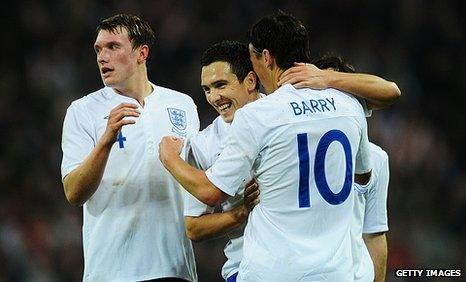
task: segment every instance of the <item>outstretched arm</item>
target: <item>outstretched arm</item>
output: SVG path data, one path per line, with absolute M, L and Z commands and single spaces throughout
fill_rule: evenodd
M 181 185 L 192 195 L 202 202 L 210 206 L 215 206 L 228 197 L 228 195 L 223 192 L 214 185 L 207 177 L 204 171 L 191 166 L 180 157 L 181 150 L 183 146 L 183 140 L 173 136 L 164 136 L 159 145 L 159 158 L 164 166 Z
M 302 88 L 306 87 L 316 89 L 320 89 L 333 88 L 353 94 L 366 100 L 369 109 L 379 109 L 384 108 L 392 104 L 401 96 L 401 92 L 396 83 L 384 79 L 374 75 L 359 73 L 345 73 L 327 69 L 322 70 L 311 64 L 295 63 L 295 66 L 285 71 L 281 76 L 278 85 L 291 84 L 297 88 Z
M 243 224 L 250 212 L 258 202 L 258 198 L 259 192 L 257 184 L 254 182 L 250 182 L 245 189 L 244 198 L 244 202 L 240 205 L 231 210 L 220 213 L 208 213 L 197 217 L 193 216 L 185 216 L 186 232 L 188 237 L 194 241 L 201 241 L 222 236 L 228 233 Z

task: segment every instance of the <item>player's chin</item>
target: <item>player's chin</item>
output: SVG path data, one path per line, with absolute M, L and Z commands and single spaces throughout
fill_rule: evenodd
M 117 83 L 113 78 L 109 77 L 103 77 L 102 75 L 102 80 L 104 85 L 108 87 L 114 87 L 118 84 Z
M 229 123 L 231 123 L 233 120 L 233 114 L 228 113 L 226 114 L 221 114 L 221 116 L 224 121 L 224 122 Z

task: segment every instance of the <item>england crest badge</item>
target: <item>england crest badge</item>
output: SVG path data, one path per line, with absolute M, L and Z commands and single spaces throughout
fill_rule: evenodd
M 171 122 L 176 129 L 183 131 L 185 130 L 187 125 L 186 116 L 186 112 L 183 110 L 178 109 L 174 108 L 167 108 L 167 109 L 169 116 Z

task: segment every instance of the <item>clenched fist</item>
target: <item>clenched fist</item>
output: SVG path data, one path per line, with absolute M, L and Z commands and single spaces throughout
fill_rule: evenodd
M 159 145 L 159 158 L 164 165 L 168 159 L 169 160 L 174 157 L 179 156 L 182 150 L 184 142 L 183 139 L 175 136 L 164 136 L 161 141 Z

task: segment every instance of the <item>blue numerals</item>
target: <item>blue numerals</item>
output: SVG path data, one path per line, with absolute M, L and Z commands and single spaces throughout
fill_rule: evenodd
M 335 205 L 343 203 L 348 197 L 351 191 L 352 183 L 353 166 L 351 148 L 348 138 L 341 130 L 330 130 L 323 135 L 319 141 L 316 151 L 314 163 L 314 176 L 317 189 L 324 200 L 330 204 Z M 338 194 L 333 193 L 328 185 L 325 170 L 325 159 L 329 145 L 335 141 L 339 142 L 342 145 L 344 150 L 346 167 L 345 172 L 345 177 L 343 187 Z M 299 166 L 299 172 L 300 176 L 299 180 L 298 195 L 299 207 L 302 208 L 310 207 L 311 203 L 309 185 L 310 165 L 307 133 L 297 134 Z

